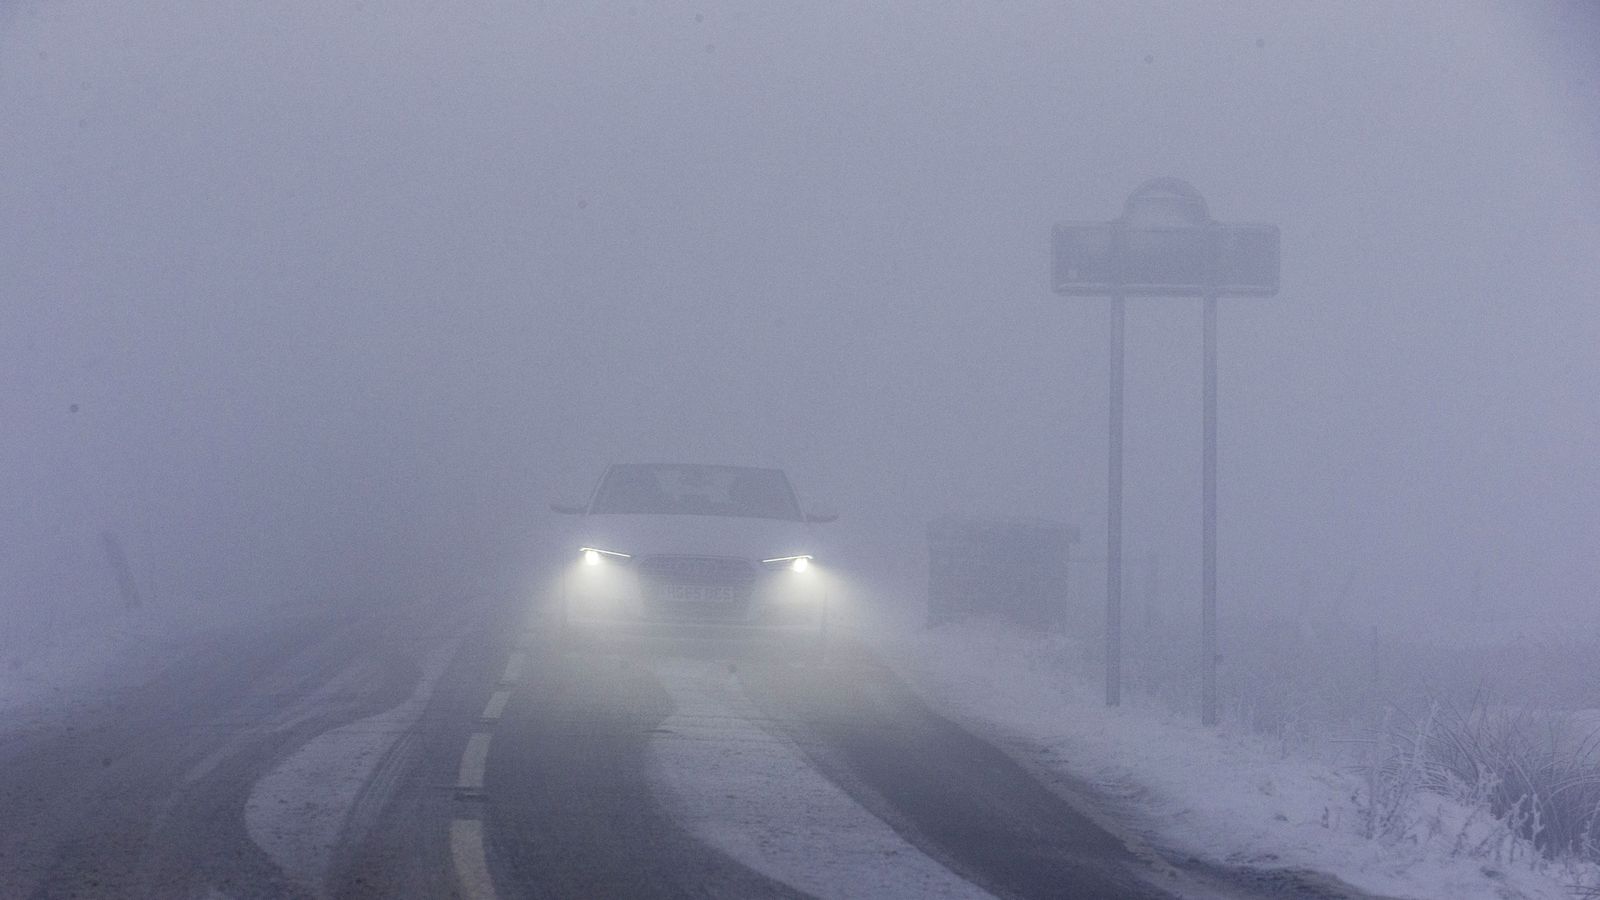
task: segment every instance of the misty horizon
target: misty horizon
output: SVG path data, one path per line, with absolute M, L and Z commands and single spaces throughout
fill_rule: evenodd
M 845 515 L 840 532 L 916 552 L 924 521 L 945 513 L 1062 519 L 1084 530 L 1083 554 L 1103 553 L 1106 303 L 1051 296 L 1046 270 L 1051 223 L 1111 218 L 1145 178 L 1174 174 L 1196 185 L 1219 220 L 1276 222 L 1283 229 L 1283 288 L 1276 299 L 1224 301 L 1221 322 L 1221 590 L 1225 607 L 1271 611 L 1308 587 L 1324 597 L 1350 579 L 1361 614 L 1399 621 L 1454 612 L 1474 591 L 1494 618 L 1586 608 L 1600 586 L 1600 481 L 1589 452 L 1600 442 L 1596 226 L 1594 70 L 1552 35 L 1553 11 L 1459 10 L 1442 32 L 1427 7 L 1386 7 L 1382 29 L 1362 7 L 1185 9 L 876 9 L 819 14 L 734 8 L 484 9 L 466 17 L 426 6 L 321 5 L 291 12 L 172 4 L 138 13 L 29 2 L 7 12 L 0 89 L 6 180 L 6 383 L 7 601 L 25 622 L 52 603 L 86 614 L 115 594 L 99 557 L 98 534 L 118 532 L 154 604 L 295 585 L 307 592 L 426 560 L 469 568 L 512 556 L 553 496 L 585 489 L 608 460 L 776 461 Z M 1143 300 L 1128 311 L 1127 546 L 1161 553 L 1173 592 L 1197 594 L 1199 470 L 1199 307 L 1191 301 Z

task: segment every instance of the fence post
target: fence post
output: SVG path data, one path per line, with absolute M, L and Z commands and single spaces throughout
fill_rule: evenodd
M 108 530 L 101 533 L 101 542 L 119 589 L 125 609 L 138 609 L 142 607 L 142 599 L 133 576 L 125 552 L 115 532 Z

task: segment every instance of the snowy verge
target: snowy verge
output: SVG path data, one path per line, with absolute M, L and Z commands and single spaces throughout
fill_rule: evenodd
M 1451 799 L 1425 795 L 1415 811 L 1419 824 L 1404 840 L 1388 842 L 1366 838 L 1365 782 L 1358 774 L 1292 755 L 1249 733 L 1201 727 L 1194 718 L 1175 715 L 1133 698 L 1116 710 L 1105 707 L 1096 687 L 1074 682 L 1065 660 L 1070 648 L 1060 639 L 971 622 L 935 630 L 897 629 L 880 632 L 871 644 L 936 708 L 953 718 L 1004 736 L 1009 749 L 1028 762 L 1087 784 L 1121 821 L 1173 857 L 1193 856 L 1217 865 L 1263 869 L 1304 869 L 1332 875 L 1361 890 L 1400 897 L 1500 900 L 1571 897 L 1553 870 L 1525 852 L 1511 863 L 1512 849 L 1496 843 L 1495 822 Z
M 68 712 L 106 701 L 117 690 L 149 679 L 169 665 L 196 636 L 217 628 L 216 616 L 197 615 L 191 611 L 151 610 L 118 610 L 105 617 L 24 645 L 11 644 L 0 650 L 0 731 L 20 730 L 57 721 Z

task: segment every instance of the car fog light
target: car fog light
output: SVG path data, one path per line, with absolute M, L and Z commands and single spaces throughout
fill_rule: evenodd
M 772 571 L 776 571 L 786 568 L 795 573 L 804 573 L 810 569 L 812 561 L 811 555 L 803 555 L 777 557 L 761 560 L 762 564 Z
M 581 547 L 579 550 L 581 559 L 585 565 L 598 565 L 608 558 L 616 562 L 626 562 L 632 558 L 629 554 L 592 547 Z

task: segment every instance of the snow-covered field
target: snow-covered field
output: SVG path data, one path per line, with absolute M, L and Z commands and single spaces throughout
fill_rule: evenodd
M 212 618 L 189 611 L 148 610 L 115 610 L 101 619 L 0 645 L 0 728 L 8 731 L 48 722 L 71 710 L 105 701 L 118 686 L 139 683 L 169 663 L 187 641 L 216 625 Z
M 1149 696 L 1125 696 L 1122 708 L 1107 709 L 1100 685 L 1082 677 L 1082 646 L 1060 638 L 975 622 L 927 630 L 905 624 L 873 630 L 875 645 L 937 709 L 1004 738 L 1012 752 L 1040 769 L 1057 772 L 1082 785 L 1121 826 L 1166 851 L 1224 865 L 1321 871 L 1376 894 L 1426 898 L 1566 898 L 1575 872 L 1542 860 L 1529 845 L 1479 809 L 1442 796 L 1418 792 L 1403 811 L 1407 821 L 1384 838 L 1369 838 L 1373 815 L 1368 782 L 1357 768 L 1253 732 L 1239 722 L 1203 729 L 1194 714 L 1179 715 Z

